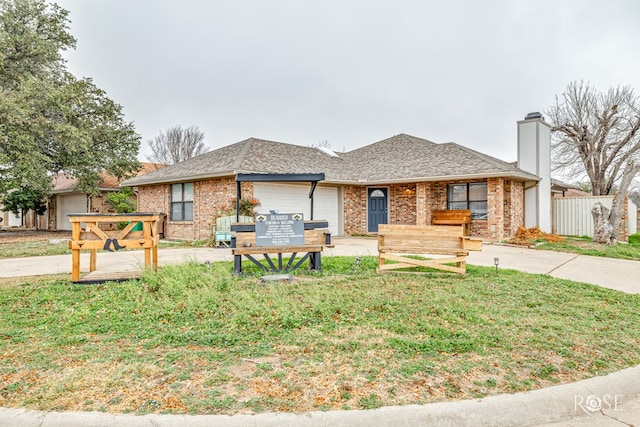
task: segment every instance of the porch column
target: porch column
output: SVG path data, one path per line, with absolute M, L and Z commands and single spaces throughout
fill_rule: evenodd
M 488 211 L 487 226 L 487 233 L 489 238 L 494 239 L 500 239 L 504 237 L 505 220 L 504 213 L 504 178 L 489 178 L 487 181 L 487 207 Z
M 428 225 L 430 222 L 430 214 L 429 207 L 427 203 L 427 186 L 424 182 L 416 183 L 416 225 Z
M 505 196 L 504 203 L 505 225 L 505 232 L 503 238 L 509 238 L 514 236 L 518 228 L 524 225 L 524 187 L 522 181 L 505 180 Z

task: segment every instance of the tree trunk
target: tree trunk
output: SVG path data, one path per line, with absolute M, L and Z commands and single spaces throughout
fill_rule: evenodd
M 594 221 L 594 234 L 593 241 L 598 243 L 609 244 L 614 244 L 616 240 L 617 231 L 609 221 L 609 209 L 604 206 L 599 202 L 594 205 L 591 211 Z
M 616 243 L 618 231 L 622 218 L 628 190 L 634 178 L 640 171 L 640 163 L 636 164 L 633 160 L 629 160 L 626 164 L 617 190 L 613 199 L 611 211 L 597 202 L 592 209 L 592 215 L 594 219 L 594 236 L 593 241 L 600 243 L 612 244 Z

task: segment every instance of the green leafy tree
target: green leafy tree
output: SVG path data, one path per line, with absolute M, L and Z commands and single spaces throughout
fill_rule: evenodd
M 122 188 L 122 190 L 108 193 L 107 198 L 110 204 L 113 206 L 117 213 L 131 213 L 136 211 L 136 201 L 134 197 L 133 189 L 129 187 Z
M 21 214 L 21 211 L 25 212 L 30 210 L 35 212 L 38 215 L 43 215 L 46 211 L 47 207 L 46 198 L 46 194 L 39 193 L 31 191 L 26 191 L 19 189 L 11 191 L 3 198 L 3 206 L 5 210 L 10 211 L 17 215 Z
M 68 30 L 68 12 L 55 4 L 49 5 L 43 0 L 0 0 L 0 196 L 5 200 L 10 190 L 17 189 L 31 198 L 40 195 L 45 198 L 51 193 L 51 175 L 61 173 L 78 178 L 78 189 L 96 195 L 100 181 L 100 172 L 104 171 L 118 178 L 124 178 L 136 172 L 140 167 L 137 157 L 141 140 L 132 123 L 125 121 L 121 107 L 112 100 L 88 78 L 77 78 L 67 71 L 62 52 L 75 47 L 75 40 Z
M 113 206 L 117 213 L 130 213 L 135 212 L 137 208 L 137 204 L 134 192 L 132 188 L 128 187 L 124 187 L 122 190 L 108 193 L 107 198 L 108 202 Z M 127 226 L 128 222 L 118 222 L 118 229 L 123 229 Z

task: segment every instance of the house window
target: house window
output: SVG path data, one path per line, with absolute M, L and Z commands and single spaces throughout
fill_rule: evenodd
M 471 210 L 472 219 L 487 219 L 487 187 L 486 183 L 464 183 L 462 184 L 449 184 L 447 190 L 447 209 L 453 210 L 466 209 Z
M 193 183 L 182 183 L 180 184 L 172 184 L 171 189 L 171 221 L 193 221 Z

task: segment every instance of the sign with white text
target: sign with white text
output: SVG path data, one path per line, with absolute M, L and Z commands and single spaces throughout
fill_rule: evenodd
M 284 214 L 279 213 L 275 214 L 258 214 L 255 218 L 256 246 L 297 246 L 304 245 L 304 222 L 302 213 Z

